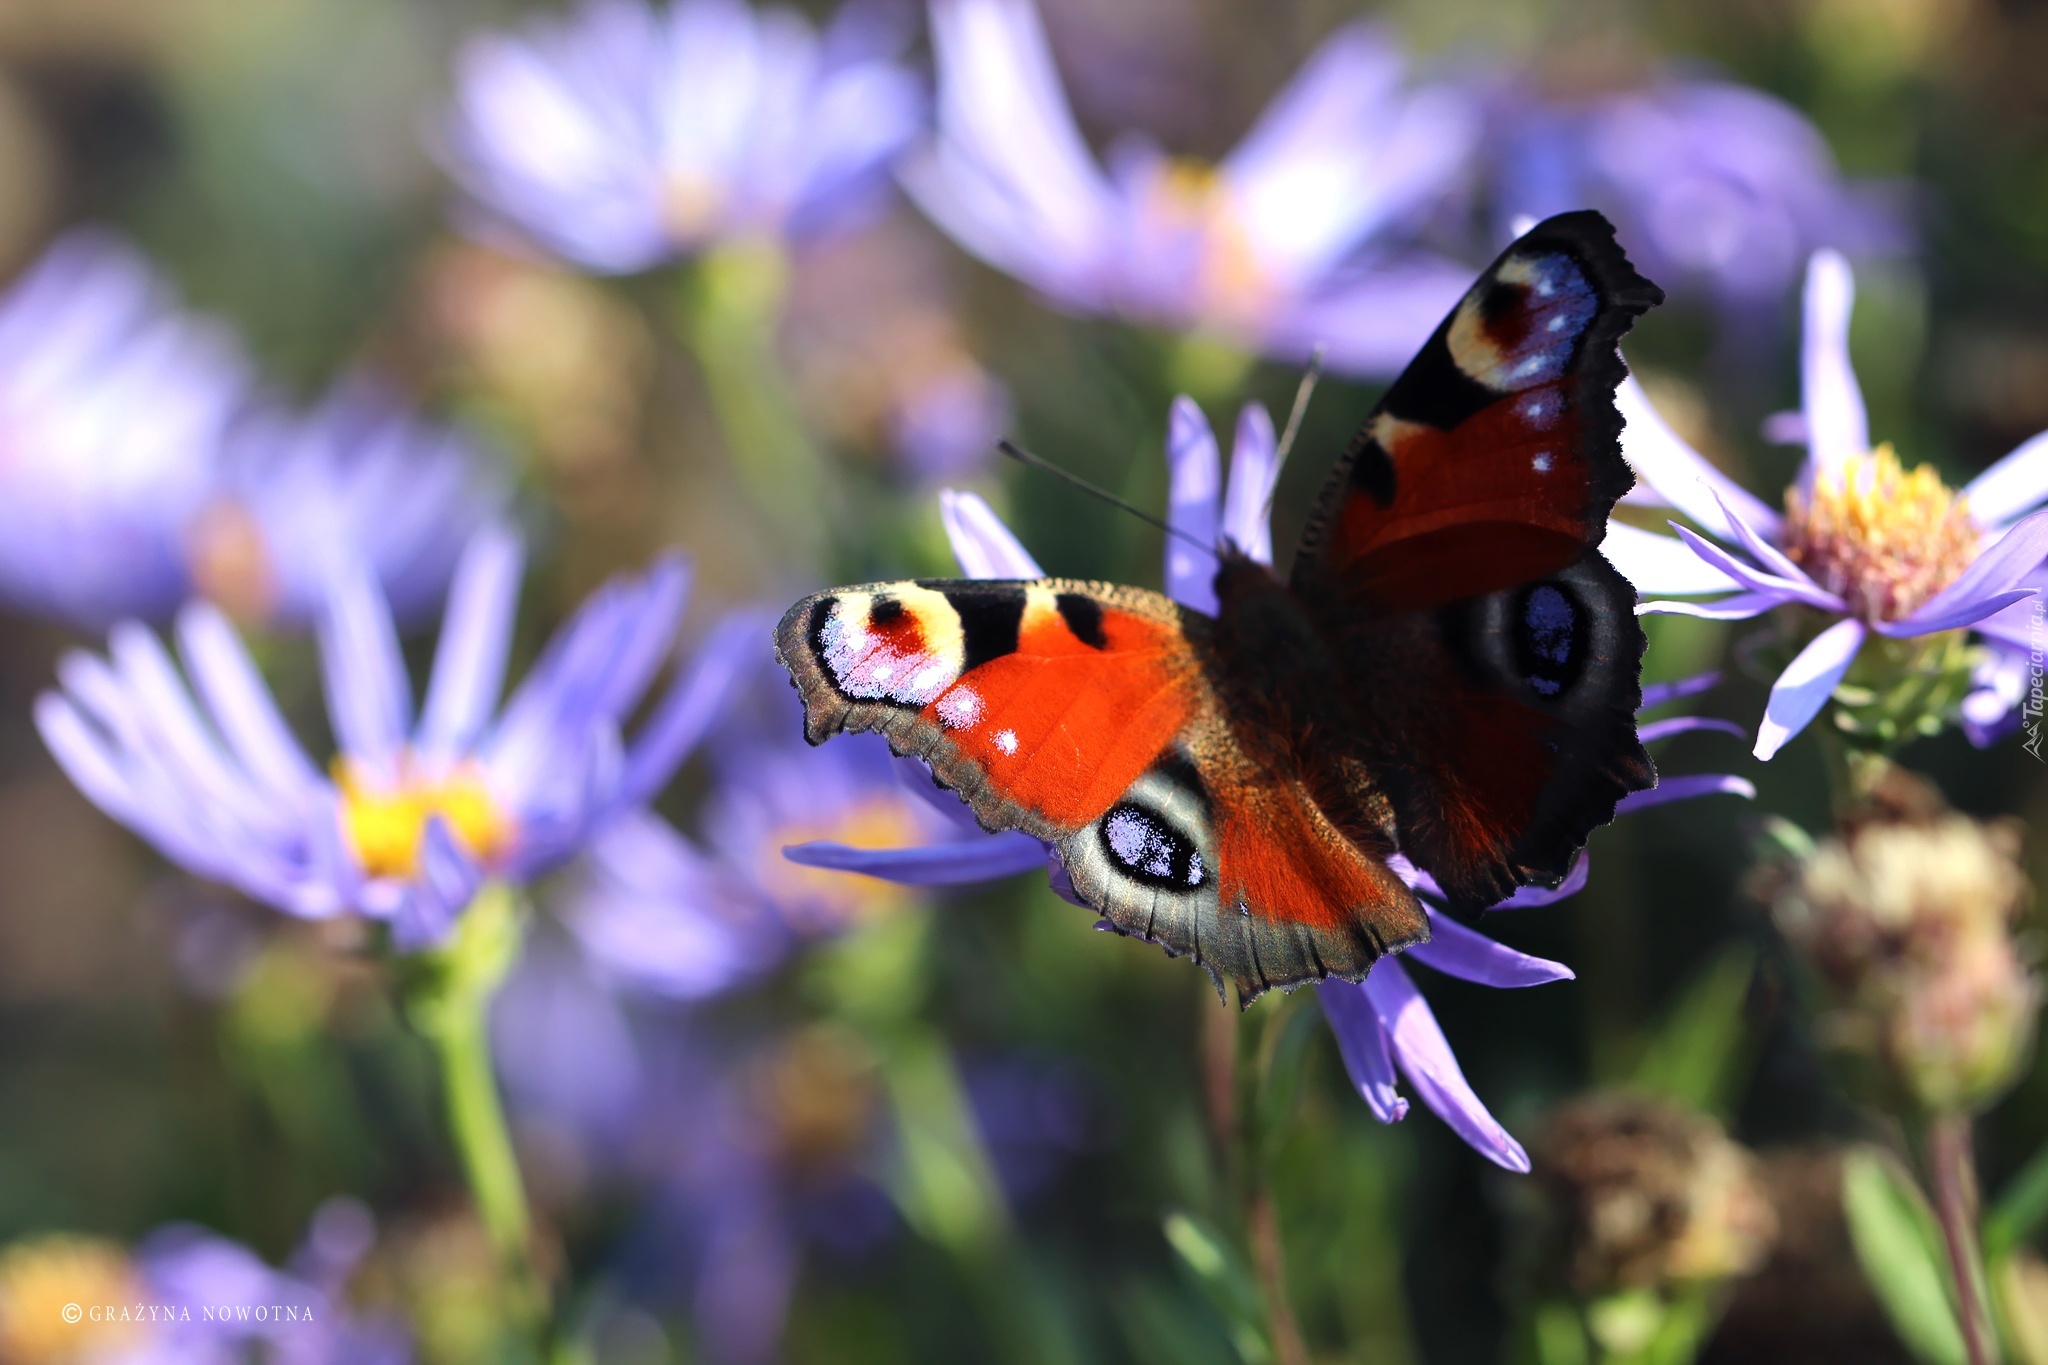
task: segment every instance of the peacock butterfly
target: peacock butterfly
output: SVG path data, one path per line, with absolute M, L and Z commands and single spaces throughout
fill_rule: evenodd
M 843 731 L 880 731 L 897 752 L 921 758 L 989 830 L 1021 830 L 1056 847 L 1076 893 L 1117 931 L 1190 955 L 1247 1001 L 1267 989 L 1333 976 L 1360 981 L 1379 957 L 1429 937 L 1423 908 L 1386 860 L 1398 851 L 1437 880 L 1456 911 L 1473 912 L 1530 883 L 1555 885 L 1620 798 L 1657 780 L 1635 729 L 1644 643 L 1631 586 L 1598 552 L 1612 507 L 1633 481 L 1619 450 L 1620 336 L 1663 295 L 1632 268 L 1603 216 L 1582 210 L 1536 224 L 1486 270 L 1386 393 L 1326 480 L 1285 579 L 1228 545 L 1221 547 L 1215 618 L 1142 588 L 1081 581 L 916 580 L 836 589 L 798 601 L 777 626 L 776 650 L 801 695 L 812 744 Z

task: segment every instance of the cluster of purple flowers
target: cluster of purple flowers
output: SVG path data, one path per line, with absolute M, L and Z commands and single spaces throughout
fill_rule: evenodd
M 347 378 L 309 412 L 294 411 L 256 386 L 237 342 L 220 324 L 182 312 L 171 289 L 135 250 L 103 229 L 79 229 L 56 242 L 0 300 L 0 602 L 90 628 L 128 617 L 162 619 L 197 591 L 253 621 L 302 624 L 319 611 L 326 578 L 341 563 L 371 571 L 408 615 L 437 597 L 462 537 L 493 515 L 506 496 L 501 477 L 470 441 L 454 430 L 420 422 L 389 392 L 366 376 Z
M 303 412 L 262 393 L 232 337 L 182 308 L 133 249 L 90 229 L 61 239 L 0 301 L 0 598 L 110 633 L 106 653 L 71 652 L 35 715 L 50 750 L 85 795 L 176 864 L 302 919 L 354 914 L 385 925 L 401 953 L 441 946 L 485 887 L 531 888 L 558 869 L 560 934 L 532 951 L 495 1018 L 514 1105 L 647 1176 L 694 1231 L 700 1316 L 717 1357 L 765 1359 L 795 1272 L 791 1210 L 817 1193 L 768 1157 L 758 1092 L 735 1078 L 743 1048 L 700 1038 L 692 1006 L 766 980 L 802 945 L 880 918 L 927 891 L 1042 870 L 1071 898 L 1059 861 L 1036 839 L 981 831 L 959 803 L 870 736 L 809 750 L 753 610 L 730 613 L 676 658 L 690 575 L 674 555 L 594 592 L 506 694 L 526 547 L 504 520 L 505 484 L 459 432 L 417 421 L 395 395 L 358 376 Z M 1772 302 L 1808 260 L 1802 410 L 1773 425 L 1809 448 L 1783 514 L 1716 473 L 1629 383 L 1625 448 L 1646 486 L 1632 500 L 1683 513 L 1676 539 L 1617 523 L 1605 549 L 1646 597 L 1645 609 L 1727 620 L 1805 612 L 1797 654 L 1775 686 L 1754 750 L 1766 759 L 1823 711 L 1870 640 L 1978 635 L 1963 722 L 1983 742 L 2015 723 L 2048 535 L 2048 433 L 1957 490 L 1873 448 L 1847 348 L 1851 250 L 1895 249 L 1905 237 L 1895 212 L 1838 176 L 1818 134 L 1787 106 L 1729 84 L 1678 79 L 1571 103 L 1535 99 L 1507 81 L 1415 69 L 1385 31 L 1355 24 L 1332 34 L 1229 155 L 1207 166 L 1126 133 L 1099 158 L 1083 138 L 1030 0 L 934 0 L 932 98 L 899 58 L 901 34 L 857 6 L 823 30 L 731 0 L 593 0 L 571 15 L 469 42 L 434 147 L 463 193 L 463 228 L 604 275 L 643 271 L 721 248 L 802 245 L 861 221 L 894 184 L 963 249 L 1068 312 L 1108 316 L 1286 360 L 1323 348 L 1336 369 L 1373 376 L 1396 370 L 1470 281 L 1460 218 L 1593 205 L 1611 210 L 1649 272 L 1744 307 Z M 1488 1160 L 1525 1172 L 1530 1159 L 1470 1086 L 1409 965 L 1501 989 L 1570 979 L 1569 967 L 1514 950 L 1431 909 L 1432 940 L 1317 994 L 1358 1095 L 1383 1123 L 1405 1117 L 1409 1090 Z M 1189 607 L 1214 612 L 1215 544 L 1270 562 L 1278 442 L 1263 406 L 1242 409 L 1227 470 L 1208 418 L 1185 396 L 1170 412 L 1165 590 Z M 347 1267 L 319 1248 L 290 1282 L 240 1250 L 188 1230 L 153 1241 L 140 1262 L 165 1299 L 244 1291 L 328 1306 Z M 288 723 L 235 622 L 313 626 L 335 752 L 316 763 Z M 1038 578 L 1040 566 L 979 495 L 944 491 L 940 516 L 963 574 Z M 653 809 L 682 763 L 703 747 L 710 786 L 690 833 Z M 446 600 L 430 675 L 417 707 L 399 632 Z M 1669 776 L 1617 812 L 1751 787 L 1733 774 Z M 1496 910 L 1552 904 L 1586 885 L 1584 858 L 1558 889 L 1520 891 Z M 950 394 L 933 425 L 984 423 L 987 396 Z M 371 1329 L 317 1359 L 402 1359 Z M 1731 724 L 1683 716 L 1642 723 L 1645 742 Z M 1708 678 L 1647 687 L 1645 710 L 1697 693 Z M 197 1341 L 181 1359 L 227 1359 L 250 1341 Z M 1016 1069 L 999 1067 L 981 1108 L 999 1117 Z M 1396 866 L 1427 903 L 1442 899 L 1426 872 Z M 1023 1192 L 1045 1156 L 1033 1148 L 1009 1183 Z

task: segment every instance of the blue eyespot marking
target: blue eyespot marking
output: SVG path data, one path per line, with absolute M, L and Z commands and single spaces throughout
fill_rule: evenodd
M 1110 859 L 1127 875 L 1144 884 L 1169 889 L 1191 889 L 1201 887 L 1207 876 L 1202 860 L 1192 841 L 1185 837 L 1156 812 L 1128 801 L 1119 803 L 1106 814 L 1099 829 Z
M 1581 608 L 1564 588 L 1545 582 L 1528 589 L 1522 596 L 1516 622 L 1515 646 L 1519 670 L 1524 681 L 1541 697 L 1557 697 L 1573 681 L 1583 664 L 1584 622 Z

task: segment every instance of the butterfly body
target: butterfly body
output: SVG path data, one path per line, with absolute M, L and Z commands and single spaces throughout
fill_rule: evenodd
M 796 603 L 777 629 L 777 651 L 806 703 L 806 736 L 817 743 L 842 730 L 877 730 L 964 799 L 986 829 L 1019 829 L 1054 846 L 1079 899 L 1100 910 L 1108 927 L 1194 957 L 1248 1000 L 1265 989 L 1333 975 L 1360 980 L 1379 956 L 1428 938 L 1424 910 L 1387 860 L 1398 851 L 1434 876 L 1457 909 L 1476 910 L 1529 883 L 1556 883 L 1621 796 L 1656 780 L 1633 728 L 1643 643 L 1630 587 L 1597 552 L 1610 507 L 1631 480 L 1618 452 L 1619 335 L 1659 294 L 1631 270 L 1598 215 L 1573 213 L 1537 226 L 1494 263 L 1392 388 L 1332 472 L 1286 578 L 1228 546 L 1220 547 L 1214 618 L 1143 589 L 1075 580 L 904 582 L 839 589 Z

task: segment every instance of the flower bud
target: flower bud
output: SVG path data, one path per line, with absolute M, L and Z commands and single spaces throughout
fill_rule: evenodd
M 1926 1112 L 1970 1112 L 1983 1108 L 2009 1084 L 2030 1053 L 2040 988 L 2013 938 L 2013 925 L 2030 891 L 2019 862 L 2020 830 L 2011 822 L 1987 824 L 1944 809 L 1926 799 L 1930 787 L 1906 799 L 1879 798 L 1799 862 L 1768 876 L 1760 887 L 1781 932 L 1819 976 L 1826 1001 L 1818 1030 L 1825 1045 L 1866 1065 L 1888 1100 Z M 1915 781 L 1895 772 L 1886 784 L 1894 797 Z
M 1549 1208 L 1552 1243 L 1549 1263 L 1560 1268 L 1572 1293 L 1590 1301 L 1629 1291 L 1672 1291 L 1747 1274 L 1765 1260 L 1778 1228 L 1750 1152 L 1730 1139 L 1716 1121 L 1671 1102 L 1632 1094 L 1606 1094 L 1576 1101 L 1555 1112 L 1538 1143 L 1534 1169 Z

